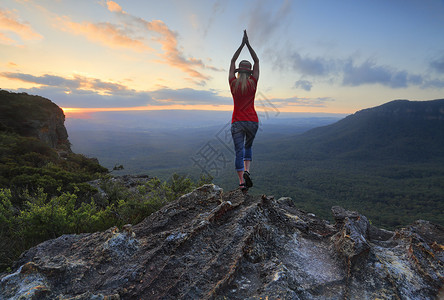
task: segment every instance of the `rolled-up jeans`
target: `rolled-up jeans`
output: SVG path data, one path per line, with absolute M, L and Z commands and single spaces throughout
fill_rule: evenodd
M 237 171 L 244 171 L 244 161 L 252 161 L 252 146 L 256 133 L 258 129 L 258 122 L 250 121 L 238 121 L 231 124 L 231 132 L 233 140 L 236 155 L 235 162 L 235 167 Z

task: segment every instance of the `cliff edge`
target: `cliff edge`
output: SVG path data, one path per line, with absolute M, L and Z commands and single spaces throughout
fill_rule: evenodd
M 50 100 L 39 96 L 29 95 L 25 93 L 12 93 L 4 90 L 0 90 L 0 131 L 13 132 L 21 136 L 37 138 L 53 149 L 62 150 L 71 152 L 67 131 L 64 125 L 65 117 L 63 110 Z
M 275 199 L 271 196 L 253 197 L 236 190 L 225 193 L 216 185 L 205 185 L 170 203 L 135 226 L 127 225 L 121 230 L 115 228 L 90 234 L 66 235 L 45 242 L 25 252 L 16 263 L 12 273 L 2 275 L 0 280 L 0 299 L 17 299 L 24 295 L 28 299 L 148 299 L 404 299 L 437 299 L 443 290 L 444 258 L 444 228 L 425 221 L 418 221 L 410 226 L 393 232 L 379 229 L 371 225 L 365 216 L 339 207 L 332 208 L 335 225 L 298 209 L 290 198 Z

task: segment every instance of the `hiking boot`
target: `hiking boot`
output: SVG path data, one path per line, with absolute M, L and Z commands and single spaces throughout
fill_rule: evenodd
M 253 187 L 253 183 L 251 179 L 250 174 L 248 171 L 244 171 L 243 176 L 243 177 L 245 181 L 245 186 L 248 188 Z
M 248 186 L 247 188 L 245 183 L 241 183 L 243 184 L 239 184 L 239 187 L 243 193 L 246 193 L 248 190 Z

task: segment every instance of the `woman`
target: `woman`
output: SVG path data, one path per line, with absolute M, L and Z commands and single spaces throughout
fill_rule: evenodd
M 258 118 L 254 106 L 254 102 L 259 74 L 259 60 L 255 52 L 250 45 L 246 31 L 244 29 L 244 36 L 241 44 L 232 57 L 229 72 L 229 80 L 230 88 L 233 98 L 234 104 L 234 108 L 232 117 L 231 130 L 236 155 L 235 166 L 239 179 L 239 187 L 244 191 L 253 186 L 250 176 L 250 165 L 252 158 L 252 144 L 258 129 Z M 246 45 L 254 62 L 253 69 L 250 62 L 246 60 L 242 60 L 239 64 L 239 69 L 234 68 L 236 61 L 245 45 Z M 234 75 L 238 71 L 238 78 Z

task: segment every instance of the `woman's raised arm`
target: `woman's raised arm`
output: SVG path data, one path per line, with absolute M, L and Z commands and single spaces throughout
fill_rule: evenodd
M 259 77 L 259 59 L 256 53 L 251 46 L 249 42 L 246 30 L 244 30 L 244 34 L 243 43 L 245 40 L 245 43 L 251 55 L 254 62 L 253 67 L 253 71 L 252 75 L 257 81 Z
M 234 54 L 231 60 L 229 71 L 229 80 L 230 80 L 235 77 L 235 71 L 236 67 L 235 65 L 236 61 L 240 54 L 245 44 L 245 39 L 244 37 L 241 44 Z

